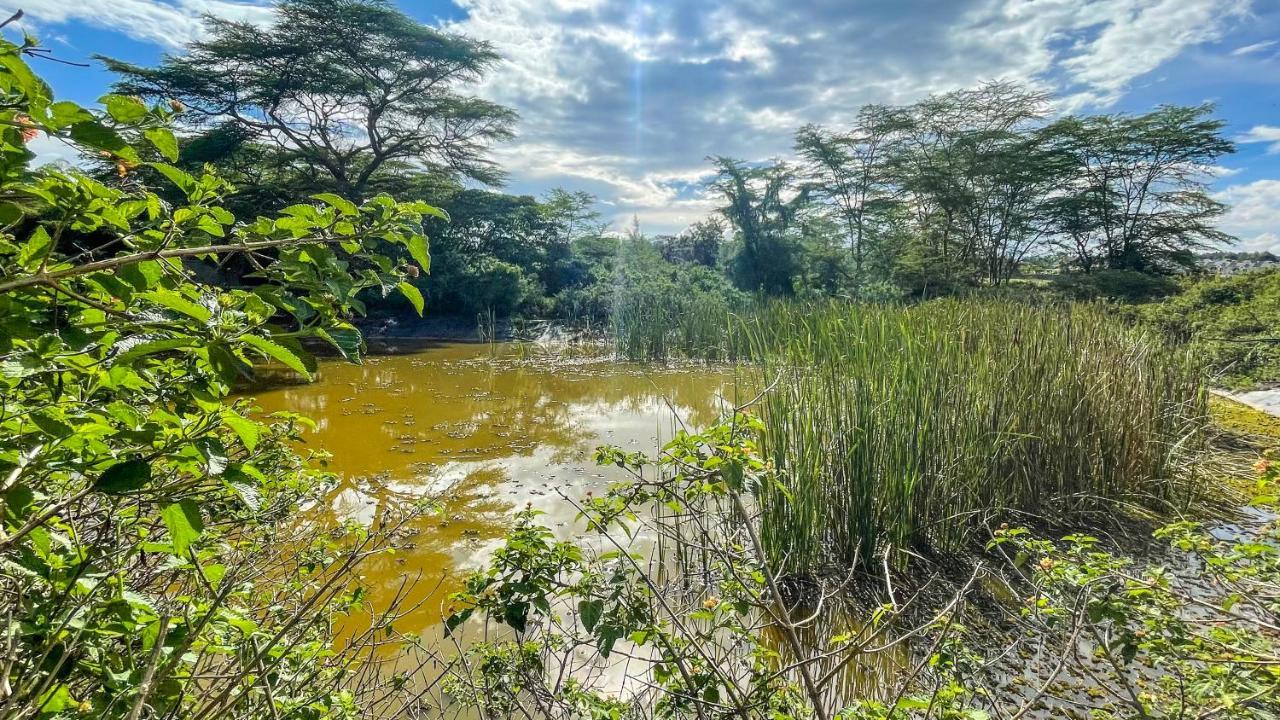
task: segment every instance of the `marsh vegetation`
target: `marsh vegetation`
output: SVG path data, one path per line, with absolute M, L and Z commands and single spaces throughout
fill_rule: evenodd
M 1201 247 L 1224 239 L 1202 172 L 1231 147 L 1209 107 L 1164 107 L 1148 114 L 1048 118 L 1045 95 L 1003 82 L 860 113 L 853 128 L 801 128 L 796 165 L 715 158 L 707 187 L 725 206 L 675 237 L 607 231 L 584 194 L 557 190 L 539 201 L 466 185 L 501 180 L 488 147 L 512 137 L 512 111 L 469 94 L 499 63 L 490 46 L 419 23 L 377 0 L 286 0 L 269 26 L 209 19 L 206 38 L 151 68 L 107 60 L 120 85 L 94 109 L 56 98 L 27 62 L 43 53 L 30 37 L 0 50 L 0 718 L 497 718 L 688 719 L 1270 718 L 1280 713 L 1280 533 L 1270 426 L 1208 396 L 1218 378 L 1260 382 L 1274 373 L 1275 274 L 1228 280 L 1170 279 Z M 362 328 L 411 329 L 433 307 L 481 318 L 486 342 L 369 359 Z M 514 315 L 593 329 L 603 346 L 497 342 L 499 324 Z M 29 143 L 43 135 L 82 153 L 86 166 L 34 166 Z M 1053 283 L 1019 276 L 1034 262 L 1059 271 Z M 315 383 L 268 387 L 263 368 Z M 1116 282 L 1150 305 L 1117 305 Z

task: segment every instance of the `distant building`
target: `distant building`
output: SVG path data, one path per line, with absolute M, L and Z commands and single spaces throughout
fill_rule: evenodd
M 1199 263 L 1204 270 L 1222 276 L 1229 276 L 1252 271 L 1280 268 L 1280 261 L 1275 259 L 1259 258 L 1250 258 L 1244 259 L 1223 257 L 1221 258 L 1202 258 Z

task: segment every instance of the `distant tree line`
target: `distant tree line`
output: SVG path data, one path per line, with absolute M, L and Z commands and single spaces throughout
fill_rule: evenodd
M 712 158 L 718 174 L 714 186 L 725 202 L 722 213 L 731 222 L 740 246 L 733 270 L 739 287 L 788 294 L 802 289 L 803 267 L 814 262 L 813 233 L 826 234 L 826 247 L 841 245 L 849 255 L 835 273 L 850 290 L 885 281 L 923 293 L 931 282 L 938 293 L 962 284 L 1007 283 L 1030 252 L 1057 254 L 1065 269 L 1088 273 L 1102 269 L 1161 274 L 1195 264 L 1195 254 L 1231 239 L 1214 226 L 1226 207 L 1209 196 L 1205 183 L 1216 160 L 1235 148 L 1222 134 L 1223 122 L 1211 117 L 1212 107 L 1164 106 L 1144 115 L 1070 115 L 1049 121 L 1050 96 L 1016 84 L 1000 82 L 938 95 L 907 106 L 867 105 L 847 127 L 804 126 L 794 136 L 799 163 L 749 164 L 726 158 Z
M 1000 82 L 934 96 L 906 106 L 867 105 L 844 126 L 806 125 L 795 133 L 796 162 L 750 162 L 715 156 L 709 190 L 723 202 L 717 213 L 672 236 L 612 232 L 594 211 L 594 197 L 558 189 L 541 198 L 502 193 L 503 170 L 489 157 L 491 146 L 514 137 L 515 112 L 474 95 L 476 84 L 497 70 L 498 56 L 490 45 L 422 24 L 382 0 L 283 0 L 270 26 L 208 18 L 203 39 L 149 67 L 103 58 L 119 77 L 115 92 L 172 104 L 184 126 L 180 166 L 192 171 L 210 163 L 237 185 L 226 207 L 240 217 L 264 215 L 324 192 L 360 199 L 383 193 L 429 201 L 447 211 L 450 221 L 429 219 L 432 281 L 420 284 L 432 314 L 517 314 L 603 320 L 634 283 L 655 282 L 651 296 L 674 284 L 731 299 L 748 294 L 879 298 L 930 296 L 1007 283 L 1030 256 L 1055 270 L 1089 274 L 1102 270 L 1158 275 L 1173 273 L 1230 238 L 1213 225 L 1226 209 L 1208 195 L 1205 181 L 1217 159 L 1233 150 L 1210 106 L 1161 107 L 1147 114 L 1051 117 L 1049 95 L 1017 84 Z M 103 166 L 101 177 L 147 182 L 148 169 Z M 253 275 L 253 265 L 239 259 L 220 268 L 238 277 Z M 394 312 L 398 299 L 369 298 Z

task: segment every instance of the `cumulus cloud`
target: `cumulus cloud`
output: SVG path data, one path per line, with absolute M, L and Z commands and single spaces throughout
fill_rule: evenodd
M 1280 180 L 1262 179 L 1251 182 L 1228 186 L 1214 196 L 1220 201 L 1229 204 L 1230 208 L 1222 221 L 1222 229 L 1238 237 L 1240 249 L 1250 251 L 1270 251 L 1280 253 Z
M 1267 143 L 1267 153 L 1280 153 L 1280 126 L 1257 125 L 1236 138 L 1236 142 L 1244 144 Z
M 121 0 L 24 0 L 21 5 L 25 12 L 26 21 L 38 28 L 46 25 L 76 21 L 103 28 L 116 30 L 136 39 L 153 43 L 172 49 L 178 49 L 200 36 L 203 16 L 210 15 L 231 19 L 265 23 L 271 19 L 270 2 L 250 0 Z
M 991 79 L 1015 79 L 1066 94 L 1065 109 L 1106 107 L 1121 98 L 1133 84 L 1193 46 L 1219 40 L 1249 10 L 1250 0 L 976 0 L 849 3 L 842 0 L 661 2 L 632 0 L 456 0 L 468 15 L 449 28 L 493 43 L 507 59 L 482 92 L 521 111 L 522 121 L 514 151 L 502 153 L 517 180 L 533 178 L 570 186 L 583 181 L 619 209 L 667 232 L 666 222 L 714 203 L 690 201 L 679 176 L 704 157 L 719 154 L 755 159 L 789 155 L 793 129 L 806 122 L 842 123 L 867 102 L 901 103 Z M 664 212 L 663 202 L 686 202 L 678 213 Z
M 1063 109 L 1104 108 L 1190 48 L 1222 40 L 1252 8 L 1249 0 L 804 0 L 455 0 L 465 16 L 445 27 L 492 43 L 505 59 L 477 91 L 521 112 L 520 137 L 499 152 L 517 188 L 582 187 L 596 192 L 625 219 L 636 213 L 648 230 L 673 232 L 715 206 L 695 185 L 709 174 L 708 155 L 725 155 L 755 160 L 790 155 L 792 131 L 805 122 L 843 123 L 867 102 L 903 103 L 992 79 L 1015 79 L 1064 95 Z M 270 20 L 269 0 L 30 0 L 24 4 L 33 22 L 43 25 L 78 22 L 116 29 L 167 48 L 177 48 L 199 35 L 202 13 L 264 22 Z M 1271 45 L 1264 41 L 1233 51 L 1240 56 L 1266 51 Z M 419 11 L 411 0 L 396 0 L 406 11 Z

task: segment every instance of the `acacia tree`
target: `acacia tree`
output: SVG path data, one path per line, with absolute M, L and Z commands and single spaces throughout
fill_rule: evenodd
M 1041 232 L 1037 224 L 1039 200 L 1046 195 L 1050 170 L 1031 132 L 1035 122 L 1044 117 L 1048 96 L 1012 83 L 999 82 L 931 97 L 903 110 L 903 141 L 891 162 L 907 202 L 914 208 L 917 226 L 948 272 L 977 273 L 996 283 L 1005 278 Z
M 122 76 L 115 89 L 120 94 L 175 101 L 185 106 L 200 131 L 238 131 L 236 148 L 248 141 L 273 147 L 278 162 L 303 173 L 330 177 L 336 192 L 359 199 L 377 172 L 405 162 L 416 168 L 442 170 L 493 184 L 503 175 L 485 153 L 492 142 L 512 137 L 513 110 L 466 94 L 463 88 L 480 80 L 500 58 L 487 43 L 429 28 L 380 0 L 286 0 L 277 5 L 275 23 L 266 27 L 211 17 L 205 19 L 206 39 L 191 43 L 186 54 L 166 56 L 157 67 L 147 68 L 104 57 L 107 67 Z
M 887 171 L 887 161 L 893 151 L 899 115 L 886 106 L 868 105 L 859 110 L 857 124 L 846 132 L 833 131 L 811 124 L 803 127 L 796 133 L 795 150 L 805 161 L 804 171 L 817 192 L 818 198 L 831 202 L 845 227 L 847 241 L 857 274 L 862 275 L 866 241 L 873 215 L 892 201 L 893 192 Z
M 1166 106 L 1139 116 L 1121 114 L 1063 118 L 1043 130 L 1046 143 L 1070 169 L 1053 203 L 1051 216 L 1057 224 L 1059 242 L 1086 272 L 1097 267 L 1149 271 L 1192 262 L 1192 253 L 1232 239 L 1212 225 L 1227 209 L 1209 196 L 1205 182 L 1212 164 L 1219 158 L 1234 151 L 1234 145 L 1222 136 L 1223 121 L 1211 118 L 1212 105 L 1192 107 Z

